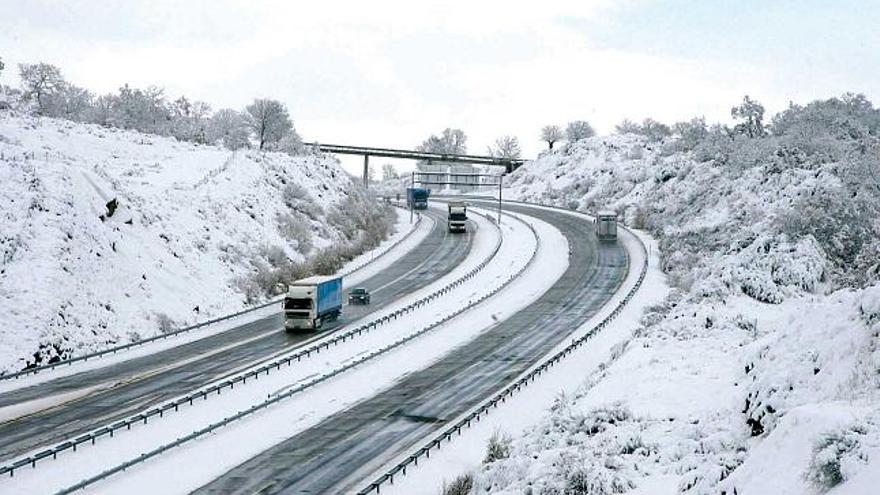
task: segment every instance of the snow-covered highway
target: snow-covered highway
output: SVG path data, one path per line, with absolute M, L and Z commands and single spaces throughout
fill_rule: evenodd
M 17 399 L 49 386 L 59 404 L 0 424 L 0 445 L 8 464 L 42 449 L 123 420 L 133 423 L 131 428 L 79 448 L 15 471 L 15 476 L 0 481 L 0 491 L 58 492 L 86 480 L 85 488 L 104 493 L 137 492 L 140 486 L 161 487 L 163 492 L 284 493 L 305 490 L 315 493 L 345 492 L 359 489 L 377 470 L 510 382 L 557 346 L 610 299 L 628 273 L 628 255 L 620 244 L 598 244 L 588 219 L 521 205 L 510 206 L 499 229 L 490 219 L 494 212 L 472 215 L 468 235 L 448 235 L 442 215 L 430 209 L 425 218 L 430 231 L 418 245 L 410 246 L 394 262 L 379 264 L 360 284 L 373 290 L 375 305 L 346 307 L 346 324 L 315 336 L 283 333 L 279 316 L 266 317 L 208 337 L 112 364 L 0 393 L 0 401 L 13 407 Z M 252 370 L 256 364 L 280 358 L 286 366 L 203 401 L 199 400 L 142 425 L 136 418 L 150 407 L 171 402 Z M 292 362 L 286 357 L 299 349 L 315 347 L 348 328 L 370 320 L 386 321 L 379 328 Z M 388 319 L 399 308 L 416 303 L 413 310 Z M 242 418 L 226 425 L 231 416 Z M 180 437 L 192 438 L 179 446 Z
M 62 376 L 55 380 L 45 381 L 45 377 L 29 377 L 14 383 L 18 387 L 0 395 L 0 411 L 40 398 L 45 410 L 37 410 L 0 424 L 0 458 L 7 460 L 14 456 L 69 438 L 111 423 L 164 400 L 175 397 L 277 354 L 303 345 L 315 337 L 308 334 L 290 334 L 283 331 L 281 317 L 275 313 L 215 335 L 119 363 Z M 372 307 L 354 306 L 346 308 L 346 317 L 338 329 L 440 278 L 458 266 L 466 257 L 471 236 L 453 238 L 447 232 L 439 214 L 429 213 L 437 221 L 432 220 L 430 233 L 408 252 L 400 253 L 394 263 L 360 283 L 365 287 L 378 289 Z M 57 404 L 45 399 L 52 396 L 64 398 L 69 403 Z M 36 382 L 28 387 L 29 380 Z

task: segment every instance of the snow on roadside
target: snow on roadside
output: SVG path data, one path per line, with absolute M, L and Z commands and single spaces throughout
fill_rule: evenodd
M 880 443 L 880 344 L 879 287 L 845 288 L 871 278 L 857 268 L 877 262 L 869 256 L 841 264 L 841 253 L 864 240 L 863 257 L 879 242 L 838 199 L 849 197 L 839 163 L 788 161 L 782 147 L 748 143 L 727 161 L 702 160 L 634 135 L 591 138 L 546 154 L 515 173 L 507 197 L 587 210 L 615 208 L 626 223 L 648 226 L 660 245 L 662 266 L 673 289 L 663 302 L 648 308 L 629 343 L 600 369 L 582 377 L 584 382 L 575 393 L 559 399 L 535 426 L 508 442 L 506 458 L 481 466 L 474 474 L 478 493 L 587 491 L 591 493 L 688 494 L 751 493 L 863 493 L 873 476 Z
M 410 467 L 405 476 L 396 477 L 394 484 L 382 486 L 382 493 L 399 494 L 438 494 L 459 475 L 478 472 L 486 454 L 486 445 L 494 435 L 519 437 L 534 427 L 561 396 L 570 396 L 577 391 L 584 377 L 602 368 L 611 357 L 619 354 L 631 337 L 645 308 L 662 301 L 669 290 L 660 268 L 655 241 L 645 234 L 635 233 L 651 250 L 647 274 L 641 288 L 620 315 L 586 345 L 581 347 L 542 375 L 525 389 L 494 409 L 482 419 L 432 453 L 430 459 L 423 459 L 417 467 Z M 572 334 L 572 340 L 587 332 L 605 317 L 636 283 L 644 257 L 639 243 L 633 235 L 621 234 L 621 240 L 630 255 L 631 269 L 623 283 L 606 305 Z M 551 355 L 568 345 L 569 341 L 564 341 L 547 354 Z M 525 486 L 510 487 L 510 493 L 524 493 Z
M 81 452 L 60 456 L 57 462 L 41 463 L 33 473 L 16 473 L 16 486 L 24 490 L 55 490 L 109 466 L 217 420 L 302 382 L 312 379 L 369 352 L 412 333 L 426 323 L 440 319 L 465 301 L 486 292 L 527 261 L 531 248 L 529 240 L 531 233 L 525 226 L 510 221 L 503 226 L 508 241 L 502 244 L 502 252 L 477 277 L 419 311 L 384 326 L 380 329 L 329 349 L 313 357 L 213 398 L 204 406 L 185 409 L 157 421 L 121 434 L 118 439 L 102 442 Z M 224 456 L 223 463 L 208 463 L 178 475 L 189 478 L 193 488 L 209 480 L 235 464 L 354 402 L 385 388 L 403 373 L 420 367 L 443 353 L 458 342 L 472 338 L 482 327 L 465 324 L 457 319 L 427 335 L 389 354 L 258 414 L 249 419 L 222 429 L 211 437 L 180 448 L 169 454 L 171 459 L 191 451 L 232 452 L 215 447 L 217 442 L 225 443 L 230 434 L 238 446 L 235 450 L 238 457 Z M 458 270 L 468 271 L 485 258 L 495 245 L 494 226 L 480 217 L 474 217 L 480 227 L 472 253 Z M 458 277 L 459 273 L 450 273 L 421 291 L 426 294 Z M 172 492 L 181 489 L 184 479 L 176 479 Z M 271 431 L 265 435 L 254 435 L 255 429 Z M 155 464 L 167 466 L 164 454 Z M 152 461 L 143 471 L 153 473 Z M 382 371 L 377 374 L 368 370 L 378 366 Z M 532 297 L 534 291 L 523 292 L 523 297 Z M 427 339 L 433 342 L 429 347 L 422 344 Z M 127 483 L 128 477 L 122 477 L 118 482 Z
M 43 371 L 34 375 L 28 375 L 14 380 L 0 381 L 0 394 L 34 385 L 62 377 L 116 364 L 123 361 L 155 353 L 218 334 L 279 313 L 278 307 L 270 306 L 188 332 L 175 337 L 156 341 L 115 354 L 109 354 L 98 359 L 77 362 L 70 366 L 65 366 Z M 372 253 L 378 253 L 378 257 L 371 260 L 368 253 L 354 259 L 339 271 L 343 272 L 352 267 L 359 267 L 348 277 L 344 279 L 345 286 L 350 287 L 384 269 L 395 260 L 415 247 L 429 234 L 434 221 L 426 216 L 419 225 L 410 225 L 408 213 L 399 212 L 394 234 L 380 244 Z
M 420 223 L 415 218 L 411 224 L 409 211 L 399 208 L 395 210 L 397 214 L 397 220 L 393 234 L 375 249 L 363 253 L 347 263 L 340 269 L 339 273 L 352 272 L 344 278 L 344 284 L 348 287 L 353 287 L 392 265 L 398 258 L 415 247 L 428 236 L 435 221 L 426 215 L 422 215 Z M 395 247 L 388 251 L 389 246 Z
M 255 263 L 270 265 L 281 260 L 300 260 L 308 252 L 345 241 L 352 227 L 338 223 L 340 216 L 333 213 L 361 187 L 332 159 L 321 156 L 291 157 L 280 153 L 234 152 L 155 136 L 52 119 L 28 117 L 5 112 L 0 115 L 0 251 L 0 315 L 0 373 L 71 354 L 81 354 L 243 309 L 246 300 L 236 280 L 254 275 Z

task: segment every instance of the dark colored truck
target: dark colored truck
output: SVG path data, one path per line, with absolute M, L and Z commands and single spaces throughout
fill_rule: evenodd
M 427 209 L 428 205 L 428 198 L 431 190 L 422 188 L 407 188 L 407 207 L 413 209 L 418 209 L 420 210 Z
M 286 330 L 305 329 L 320 329 L 325 321 L 333 321 L 340 315 L 342 306 L 342 278 L 337 276 L 315 276 L 295 281 L 289 286 L 287 294 L 283 302 L 283 308 L 285 316 L 285 326 Z
M 617 237 L 617 215 L 615 211 L 604 210 L 597 213 L 594 220 L 597 237 L 601 241 L 615 241 Z

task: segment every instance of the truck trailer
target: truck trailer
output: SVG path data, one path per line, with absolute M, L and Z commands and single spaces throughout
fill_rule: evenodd
M 597 237 L 601 241 L 615 241 L 617 237 L 617 226 L 616 222 L 617 216 L 616 212 L 608 210 L 602 210 L 597 213 L 595 217 L 594 222 Z
M 428 205 L 428 198 L 431 190 L 422 188 L 407 188 L 407 207 L 411 209 L 418 209 L 420 210 L 427 209 Z
M 463 202 L 450 202 L 448 205 L 448 214 L 447 223 L 449 232 L 466 232 L 467 212 L 467 204 Z
M 324 322 L 336 320 L 341 312 L 343 296 L 342 283 L 342 278 L 337 276 L 313 276 L 308 278 L 295 281 L 288 287 L 288 291 L 283 301 L 283 307 L 285 318 L 285 329 L 289 330 L 304 329 L 316 330 L 321 328 Z

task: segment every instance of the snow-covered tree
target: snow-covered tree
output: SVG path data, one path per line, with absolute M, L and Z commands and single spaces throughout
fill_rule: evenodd
M 58 117 L 80 122 L 89 121 L 92 110 L 94 97 L 89 91 L 71 84 L 66 84 L 61 91 L 59 91 L 49 97 L 50 104 L 47 109 L 47 115 Z
M 38 115 L 45 115 L 53 103 L 53 98 L 64 89 L 66 83 L 59 68 L 53 65 L 41 62 L 34 64 L 19 64 L 19 71 L 23 92 L 23 99 L 35 102 Z
M 515 159 L 520 157 L 521 151 L 517 137 L 506 135 L 497 139 L 493 145 L 488 147 L 488 151 L 491 156 L 499 158 Z
M 418 151 L 434 153 L 451 154 L 465 154 L 467 138 L 464 132 L 459 129 L 446 128 L 440 135 L 432 135 L 416 148 Z
M 641 127 L 636 123 L 629 119 L 625 119 L 619 123 L 615 127 L 615 132 L 618 134 L 640 134 Z
M 571 143 L 594 136 L 596 134 L 595 131 L 587 121 L 577 120 L 579 121 L 573 121 L 568 124 L 565 132 L 567 140 Z
M 636 134 L 644 136 L 653 141 L 659 141 L 672 135 L 672 131 L 669 126 L 647 117 L 641 124 L 636 123 L 628 119 L 626 119 L 616 125 L 615 130 L 616 134 Z
M 286 107 L 280 101 L 269 99 L 256 99 L 252 104 L 247 106 L 246 110 L 249 115 L 249 124 L 257 141 L 260 150 L 279 142 L 292 130 L 293 126 Z
M 746 95 L 743 100 L 742 104 L 731 109 L 731 117 L 742 121 L 734 127 L 734 132 L 745 135 L 751 138 L 760 137 L 765 135 L 763 124 L 764 107 L 759 103 Z
M 171 116 L 165 102 L 163 89 L 155 86 L 149 86 L 144 90 L 132 88 L 127 84 L 120 88 L 118 95 L 107 96 L 111 103 L 110 107 L 109 124 L 115 127 L 162 135 L 168 135 Z
M 417 151 L 442 154 L 452 154 L 456 155 L 465 154 L 467 149 L 466 146 L 467 138 L 464 132 L 459 129 L 447 128 L 439 135 L 432 135 L 415 148 Z M 420 170 L 426 170 L 428 163 L 423 161 L 418 161 L 416 167 Z
M 666 125 L 653 119 L 647 118 L 642 123 L 640 133 L 653 141 L 659 141 L 672 135 L 671 129 Z
M 304 149 L 304 145 L 301 138 L 292 126 L 277 143 L 272 144 L 267 148 L 269 149 L 286 153 L 292 155 L 296 155 L 302 153 Z
M 244 148 L 249 146 L 249 140 L 250 132 L 246 117 L 236 110 L 230 109 L 221 109 L 214 114 L 209 121 L 207 128 L 207 139 L 209 143 L 222 143 L 227 149 L 234 150 Z
M 707 137 L 709 131 L 704 117 L 700 117 L 686 121 L 678 122 L 673 125 L 671 129 L 674 135 L 678 137 L 678 141 L 682 149 L 690 150 L 694 148 Z
M 0 57 L 0 75 L 2 75 L 3 70 L 5 67 L 4 63 L 3 62 L 2 57 Z
M 170 128 L 171 135 L 181 140 L 203 143 L 207 143 L 207 135 L 208 117 L 210 113 L 210 107 L 207 103 L 199 101 L 192 102 L 184 96 L 182 96 L 169 104 L 169 108 L 171 117 Z
M 387 181 L 397 179 L 399 178 L 399 174 L 393 164 L 389 163 L 382 164 L 382 180 Z
M 542 128 L 541 133 L 541 139 L 549 144 L 547 148 L 552 150 L 555 143 L 561 140 L 564 136 L 562 131 L 560 127 L 555 125 L 547 125 Z

